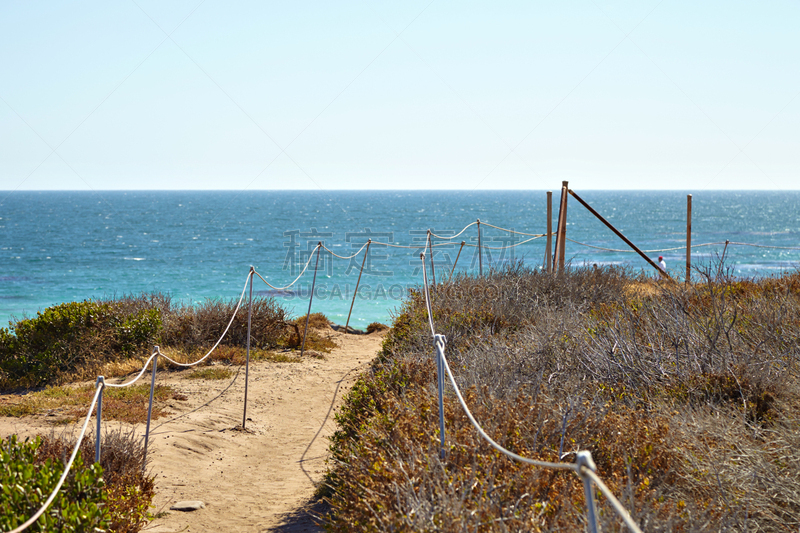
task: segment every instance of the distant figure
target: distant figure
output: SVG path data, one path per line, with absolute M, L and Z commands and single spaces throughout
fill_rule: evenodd
M 659 256 L 659 265 L 662 270 L 666 273 L 667 267 L 665 262 L 663 258 L 663 256 Z M 658 279 L 663 279 L 663 275 L 659 273 Z

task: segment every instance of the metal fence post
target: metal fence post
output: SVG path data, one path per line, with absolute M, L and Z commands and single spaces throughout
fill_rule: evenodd
M 445 435 L 444 408 L 443 404 L 444 382 L 444 372 L 443 351 L 446 340 L 445 335 L 436 334 L 434 337 L 434 343 L 436 350 L 437 378 L 438 392 L 439 421 L 440 431 L 440 456 L 443 460 L 446 454 L 445 447 Z
M 304 354 L 304 350 L 305 346 L 308 327 L 313 299 L 315 288 L 316 274 L 317 274 L 319 258 L 322 246 L 322 242 L 318 242 L 317 249 L 316 248 L 317 253 L 311 291 L 306 319 L 304 332 L 302 345 L 301 350 L 301 358 Z
M 363 272 L 368 255 L 369 249 L 371 243 L 371 239 L 368 239 L 366 247 L 365 252 L 364 258 L 362 259 L 362 263 L 354 293 L 344 331 L 346 335 L 348 333 L 349 321 L 351 317 L 352 312 L 358 289 L 360 284 L 360 280 Z
M 102 410 L 103 391 L 105 386 L 104 380 L 104 376 L 98 376 L 96 382 L 96 389 L 99 385 L 101 389 L 98 398 L 96 413 L 97 422 L 96 429 L 95 461 L 96 464 L 100 461 L 101 445 L 101 432 Z
M 599 530 L 597 520 L 597 516 L 593 489 L 591 479 L 582 470 L 588 469 L 596 473 L 596 466 L 589 451 L 579 451 L 576 455 L 576 463 L 579 467 L 578 472 L 583 481 L 586 501 L 588 529 L 590 533 L 598 533 Z
M 249 279 L 250 288 L 249 293 L 248 320 L 246 350 L 246 367 L 244 393 L 244 401 L 243 414 L 242 429 L 244 430 L 246 426 L 246 418 L 249 376 L 249 363 L 251 339 L 251 328 L 252 308 L 253 300 L 252 296 L 253 292 L 253 277 L 255 270 L 251 264 Z
M 142 471 L 144 472 L 146 468 L 146 464 L 149 439 L 149 435 L 154 397 L 154 392 L 157 369 L 159 346 L 154 347 L 155 354 L 152 365 L 151 386 L 149 398 L 147 419 L 143 458 Z
M 481 236 L 480 219 L 477 219 L 478 239 L 479 266 L 479 274 L 481 277 L 483 272 L 482 265 L 483 262 L 482 257 L 482 241 Z

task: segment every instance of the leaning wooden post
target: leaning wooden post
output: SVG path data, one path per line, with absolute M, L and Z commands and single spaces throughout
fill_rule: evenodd
M 302 345 L 301 350 L 301 358 L 304 354 L 304 349 L 306 340 L 311 308 L 315 289 L 315 283 L 318 266 L 320 251 L 321 253 L 322 244 L 323 243 L 319 242 L 317 248 L 317 256 L 315 264 L 314 274 L 312 283 L 312 287 L 310 296 L 308 309 L 306 319 L 304 332 Z
M 589 211 L 610 229 L 647 262 L 652 266 L 665 278 L 672 280 L 671 276 L 635 245 L 618 230 L 587 203 L 571 190 L 569 190 L 569 194 L 571 195 Z
M 354 304 L 357 293 L 359 287 L 361 276 L 363 272 L 369 249 L 371 243 L 371 239 L 368 239 L 364 257 L 362 260 L 362 265 L 359 274 L 353 297 L 347 319 L 345 329 L 345 335 L 348 331 L 349 322 Z
M 479 275 L 482 276 L 482 245 L 481 236 L 480 219 L 477 219 L 478 237 L 478 242 L 479 264 Z
M 548 273 L 552 271 L 552 191 L 547 191 L 547 208 L 546 241 L 545 264 L 545 269 Z
M 465 241 L 462 241 L 455 261 L 451 270 L 450 277 L 451 279 L 452 277 L 462 250 L 466 243 Z
M 249 363 L 251 339 L 251 324 L 253 300 L 253 278 L 255 270 L 251 264 L 249 279 L 250 290 L 249 292 L 248 317 L 246 351 L 246 368 L 244 390 L 244 401 L 243 414 L 242 429 L 246 429 L 246 422 L 247 418 L 246 414 L 247 410 L 248 388 L 249 378 Z
M 690 285 L 691 275 L 691 241 L 692 219 L 692 196 L 690 193 L 687 197 L 687 218 L 686 241 L 686 266 L 685 283 Z

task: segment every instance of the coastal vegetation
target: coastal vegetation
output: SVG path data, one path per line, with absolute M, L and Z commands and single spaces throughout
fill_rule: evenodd
M 100 462 L 92 463 L 94 452 L 93 439 L 85 437 L 64 484 L 59 490 L 51 506 L 27 531 L 49 531 L 92 532 L 105 530 L 120 533 L 133 533 L 141 530 L 149 518 L 149 508 L 155 489 L 155 476 L 145 473 L 142 441 L 134 433 L 118 430 L 104 433 Z M 14 435 L 0 441 L 0 485 L 3 493 L 0 499 L 0 527 L 5 532 L 19 526 L 35 513 L 49 496 L 63 473 L 64 465 L 76 444 L 69 437 L 53 435 L 22 441 Z
M 168 295 L 153 293 L 116 298 L 66 303 L 46 308 L 34 317 L 14 321 L 6 328 L 0 328 L 0 390 L 24 389 L 91 379 L 100 374 L 124 375 L 140 367 L 144 357 L 149 356 L 154 345 L 158 345 L 180 361 L 194 360 L 197 353 L 201 356 L 221 338 L 219 353 L 215 353 L 209 360 L 236 364 L 244 358 L 248 327 L 248 310 L 246 304 L 236 310 L 236 301 L 208 300 L 198 305 L 175 303 Z M 295 357 L 270 355 L 270 351 L 300 348 L 305 317 L 290 321 L 287 311 L 272 298 L 255 298 L 253 302 L 251 346 L 255 358 L 291 360 Z M 335 345 L 312 329 L 306 342 L 306 349 L 326 353 Z M 312 328 L 328 320 L 312 315 Z M 221 337 L 230 323 L 227 334 Z
M 229 367 L 243 365 L 246 356 L 248 307 L 236 308 L 236 301 L 210 300 L 196 306 L 173 303 L 169 297 L 158 293 L 56 305 L 0 330 L 0 390 L 8 393 L 0 404 L 0 416 L 20 417 L 45 413 L 53 424 L 68 424 L 84 418 L 95 392 L 95 385 L 82 383 L 100 374 L 122 376 L 138 371 L 157 343 L 162 351 L 178 361 L 194 361 L 202 357 L 223 337 L 203 367 L 185 372 L 188 379 L 231 379 L 237 370 Z M 135 433 L 118 430 L 103 432 L 100 461 L 94 464 L 94 436 L 86 436 L 80 444 L 78 456 L 56 498 L 29 531 L 94 531 L 137 532 L 151 519 L 150 506 L 155 490 L 154 476 L 149 473 L 144 462 L 143 438 Z M 53 491 L 76 442 L 65 435 L 50 434 L 21 442 L 15 434 L 0 441 L 0 530 L 14 529 L 34 514 Z M 256 298 L 252 310 L 251 361 L 298 362 L 305 316 L 294 320 L 271 298 Z M 125 388 L 105 388 L 102 418 L 134 424 L 146 421 L 150 384 L 144 382 Z M 165 416 L 167 403 L 188 399 L 171 385 L 156 385 L 154 392 L 153 419 Z M 317 357 L 336 346 L 322 331 L 310 329 L 306 343 L 306 355 Z M 309 320 L 311 328 L 328 327 L 329 320 L 317 312 Z M 158 367 L 180 368 L 162 359 Z
M 656 281 L 620 268 L 574 269 L 556 276 L 514 265 L 480 278 L 459 276 L 431 288 L 434 329 L 447 337 L 446 356 L 467 403 L 490 436 L 515 453 L 540 460 L 573 462 L 577 451 L 590 450 L 601 477 L 645 531 L 786 531 L 800 528 L 800 388 L 797 383 L 800 348 L 800 272 L 759 280 L 737 280 L 719 264 L 699 271 L 693 284 Z M 581 531 L 585 526 L 585 504 L 581 480 L 571 472 L 547 470 L 512 461 L 489 446 L 474 430 L 447 384 L 445 401 L 446 457 L 440 458 L 434 350 L 423 293 L 415 290 L 399 310 L 378 358 L 353 386 L 336 417 L 339 427 L 332 439 L 329 473 L 319 492 L 331 504 L 326 526 L 329 531 Z M 597 496 L 602 531 L 625 530 L 607 500 Z

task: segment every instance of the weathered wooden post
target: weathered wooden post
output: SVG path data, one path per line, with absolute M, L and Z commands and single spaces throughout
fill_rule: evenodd
M 552 271 L 552 191 L 547 191 L 547 206 L 546 241 L 545 264 L 545 269 L 548 273 Z
M 691 240 L 692 218 L 692 194 L 687 194 L 687 218 L 686 241 L 686 268 L 685 283 L 689 285 L 691 278 Z
M 561 195 L 558 220 L 556 234 L 556 245 L 553 261 L 558 264 L 558 272 L 562 273 L 564 269 L 565 259 L 566 222 L 567 216 L 568 181 L 563 181 Z

